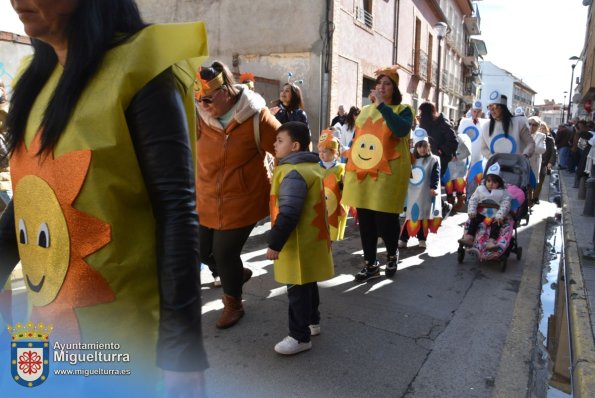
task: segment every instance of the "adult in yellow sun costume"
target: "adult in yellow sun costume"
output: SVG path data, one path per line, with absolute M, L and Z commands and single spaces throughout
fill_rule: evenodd
M 54 324 L 53 340 L 62 343 L 119 343 L 121 352 L 130 354 L 131 382 L 142 381 L 143 397 L 156 394 L 155 383 L 161 367 L 168 392 L 202 393 L 203 371 L 208 366 L 202 340 L 200 316 L 201 312 L 197 222 L 191 132 L 194 132 L 193 89 L 196 69 L 207 55 L 206 29 L 203 23 L 145 26 L 133 0 L 58 0 L 51 2 L 12 2 L 33 42 L 34 54 L 18 78 L 7 123 L 14 197 L 0 221 L 0 286 L 20 258 L 32 310 L 31 321 Z M 104 385 L 106 396 L 120 396 L 121 391 L 111 391 Z
M 364 281 L 381 276 L 377 257 L 377 237 L 381 236 L 386 246 L 387 254 L 386 274 L 389 278 L 396 273 L 398 258 L 399 214 L 403 211 L 411 169 L 409 138 L 415 111 L 408 105 L 402 104 L 402 95 L 398 88 L 399 76 L 394 66 L 376 71 L 376 87 L 370 93 L 371 104 L 364 107 L 356 121 L 356 131 L 351 148 L 346 153 L 347 160 L 343 196 L 343 204 L 357 208 L 360 226 L 360 236 L 364 254 L 365 266 L 355 276 L 356 281 Z

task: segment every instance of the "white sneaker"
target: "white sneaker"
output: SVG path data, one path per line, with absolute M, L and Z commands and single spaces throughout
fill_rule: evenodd
M 219 276 L 218 276 L 214 278 L 213 282 L 213 286 L 216 287 L 220 287 L 222 286 L 221 281 Z
M 311 324 L 313 325 L 309 325 L 311 336 L 315 336 L 320 335 L 321 329 L 319 324 Z
M 398 242 L 398 248 L 406 248 L 407 246 L 407 242 L 400 240 Z
M 420 248 L 424 248 L 428 247 L 426 245 L 426 241 L 424 240 L 419 240 L 419 246 Z
M 312 346 L 312 342 L 307 342 L 301 343 L 297 341 L 297 340 L 290 336 L 286 336 L 284 339 L 275 345 L 274 350 L 278 353 L 284 355 L 291 355 L 299 353 L 303 351 L 310 350 Z

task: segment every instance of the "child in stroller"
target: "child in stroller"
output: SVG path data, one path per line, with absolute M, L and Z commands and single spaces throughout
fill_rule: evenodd
M 477 212 L 488 218 L 478 223 L 476 236 L 466 240 L 468 233 L 468 227 L 471 223 L 471 218 L 464 226 L 465 234 L 459 242 L 458 257 L 458 262 L 462 263 L 467 250 L 476 255 L 481 261 L 498 260 L 502 261 L 502 271 L 505 270 L 510 252 L 516 253 L 517 260 L 521 260 L 522 248 L 518 246 L 517 231 L 517 226 L 521 219 L 525 218 L 528 222 L 527 190 L 530 183 L 530 165 L 528 159 L 521 155 L 511 154 L 495 154 L 485 163 L 485 173 L 480 173 L 481 177 L 486 177 L 492 167 L 497 163 L 500 169 L 498 173 L 504 184 L 505 190 L 510 196 L 510 212 L 507 216 L 501 213 L 502 223 L 494 225 L 493 221 L 498 213 L 500 206 L 493 203 L 478 201 Z M 500 229 L 497 239 L 489 245 L 491 226 L 495 226 Z
M 480 205 L 479 209 L 493 208 L 497 210 L 490 224 L 490 228 L 489 239 L 486 244 L 486 249 L 491 250 L 496 249 L 500 233 L 500 228 L 509 212 L 511 204 L 511 196 L 506 190 L 504 186 L 504 182 L 500 176 L 500 167 L 497 162 L 487 169 L 485 182 L 476 189 L 469 201 L 468 208 L 469 221 L 464 235 L 458 242 L 465 246 L 472 246 L 475 239 L 475 235 L 480 224 L 485 221 L 488 216 L 478 211 L 478 205 Z

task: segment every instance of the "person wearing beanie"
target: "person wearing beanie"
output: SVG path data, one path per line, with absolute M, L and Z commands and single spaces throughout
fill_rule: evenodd
M 468 214 L 469 218 L 464 236 L 458 242 L 466 246 L 473 246 L 476 232 L 481 222 L 485 222 L 490 227 L 489 239 L 486 245 L 486 249 L 492 250 L 497 248 L 500 228 L 504 221 L 510 210 L 512 198 L 505 188 L 504 182 L 500 176 L 500 165 L 496 162 L 488 168 L 485 179 L 483 184 L 479 185 L 471 197 L 468 204 Z M 500 206 L 493 218 L 489 217 L 487 213 L 479 213 L 478 210 L 484 202 Z
M 494 153 L 500 153 L 521 154 L 528 158 L 532 156 L 535 149 L 535 143 L 528 129 L 525 116 L 513 116 L 507 106 L 507 97 L 495 91 L 491 94 L 488 108 L 490 113 L 489 122 L 483 125 L 481 131 L 481 152 L 484 158 L 489 159 Z
M 411 171 L 410 152 L 410 133 L 415 114 L 411 106 L 402 103 L 402 95 L 399 89 L 399 78 L 396 65 L 376 71 L 376 86 L 370 93 L 369 97 L 372 103 L 364 107 L 356 120 L 356 131 L 351 148 L 344 153 L 347 159 L 343 197 L 343 204 L 356 208 L 359 220 L 360 234 L 365 263 L 362 269 L 355 276 L 356 281 L 363 282 L 380 276 L 380 264 L 377 258 L 378 236 L 382 238 L 386 247 L 387 257 L 385 275 L 390 278 L 396 274 L 398 259 L 398 239 L 400 231 L 399 215 L 403 210 Z
M 324 170 L 323 181 L 325 191 L 326 203 L 331 240 L 335 241 L 343 239 L 347 220 L 347 208 L 341 203 L 342 199 L 343 179 L 345 171 L 345 164 L 340 162 L 339 155 L 340 143 L 331 130 L 323 130 L 320 135 L 320 139 L 317 147 L 320 159 L 319 163 Z
M 482 126 L 490 121 L 483 117 L 483 106 L 481 100 L 475 100 L 469 112 L 469 116 L 461 120 L 458 130 L 458 134 L 466 134 L 470 139 L 472 144 L 470 157 L 469 158 L 469 166 L 473 165 L 478 161 L 482 159 L 481 150 L 481 142 L 480 137 Z
M 432 153 L 427 133 L 423 128 L 417 127 L 412 134 L 413 148 L 413 159 L 412 176 L 409 182 L 407 198 L 406 220 L 402 229 L 398 244 L 398 248 L 406 248 L 410 235 L 418 238 L 420 248 L 426 248 L 426 240 L 429 233 L 436 233 L 442 221 L 440 193 L 440 159 Z

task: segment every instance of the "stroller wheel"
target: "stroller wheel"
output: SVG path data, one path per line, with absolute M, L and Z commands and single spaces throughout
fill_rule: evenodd
M 505 272 L 507 265 L 508 257 L 507 257 L 502 260 L 502 265 L 501 272 Z
M 465 254 L 465 249 L 463 247 L 459 247 L 457 255 L 457 260 L 460 265 L 463 262 Z
M 517 259 L 518 260 L 520 261 L 522 257 L 522 247 L 517 247 L 516 251 L 516 255 Z

